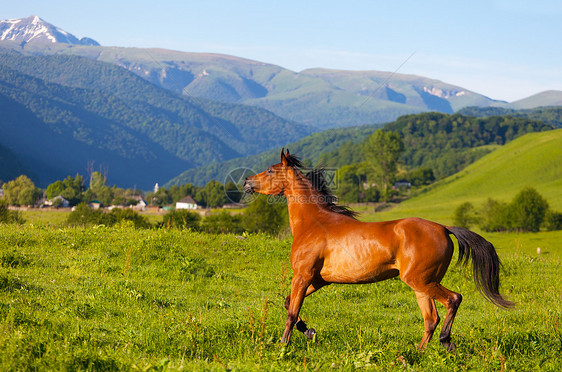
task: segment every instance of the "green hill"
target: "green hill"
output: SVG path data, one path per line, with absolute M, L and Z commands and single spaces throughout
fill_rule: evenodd
M 562 210 L 562 129 L 544 132 L 527 134 L 514 140 L 480 159 L 460 172 L 433 185 L 423 193 L 405 201 L 389 211 L 365 216 L 367 220 L 384 220 L 414 216 L 430 219 L 447 224 L 452 222 L 452 218 L 455 208 L 463 202 L 470 201 L 478 208 L 488 197 L 508 202 L 523 188 L 527 186 L 533 187 L 546 198 L 552 208 L 556 210 Z
M 527 109 L 540 106 L 558 106 L 562 105 L 562 91 L 554 90 L 548 90 L 520 100 L 512 102 L 507 106 L 511 108 L 522 109 Z

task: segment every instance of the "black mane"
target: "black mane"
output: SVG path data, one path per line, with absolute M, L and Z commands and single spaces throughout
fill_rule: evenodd
M 327 209 L 333 212 L 351 217 L 355 219 L 359 213 L 345 206 L 337 205 L 337 197 L 333 195 L 328 186 L 325 176 L 325 169 L 321 167 L 319 168 L 312 168 L 305 174 L 303 173 L 305 177 L 311 184 L 313 188 L 323 196 L 322 203 Z M 302 172 L 304 167 L 300 159 L 293 155 L 286 155 L 288 165 L 297 169 Z

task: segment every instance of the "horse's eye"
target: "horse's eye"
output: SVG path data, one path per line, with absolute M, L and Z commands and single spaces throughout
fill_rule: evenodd
M 266 174 L 268 175 L 271 175 L 273 172 L 271 168 L 269 168 L 266 170 Z

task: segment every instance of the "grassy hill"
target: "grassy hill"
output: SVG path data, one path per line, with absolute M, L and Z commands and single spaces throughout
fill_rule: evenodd
M 540 106 L 558 106 L 562 105 L 562 91 L 554 90 L 548 90 L 520 100 L 511 103 L 507 106 L 511 108 L 522 109 L 527 109 Z
M 463 202 L 467 201 L 471 202 L 478 208 L 488 197 L 508 202 L 524 187 L 529 186 L 536 188 L 547 200 L 553 209 L 562 210 L 562 128 L 552 131 L 528 134 L 514 140 L 480 159 L 460 172 L 433 185 L 424 192 L 402 203 L 391 210 L 382 213 L 366 214 L 362 217 L 366 220 L 386 220 L 414 216 L 430 219 L 447 224 L 452 223 L 452 218 L 455 208 Z

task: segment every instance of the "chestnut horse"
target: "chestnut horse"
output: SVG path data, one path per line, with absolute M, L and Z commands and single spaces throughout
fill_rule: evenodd
M 456 347 L 450 340 L 451 328 L 458 308 L 463 297 L 439 284 L 448 269 L 453 253 L 453 242 L 448 235 L 453 234 L 459 242 L 459 261 L 466 265 L 471 257 L 476 286 L 485 298 L 501 308 L 508 308 L 514 305 L 499 294 L 499 275 L 500 263 L 493 245 L 477 234 L 464 228 L 446 226 L 418 218 L 408 218 L 392 221 L 371 223 L 358 221 L 350 209 L 335 204 L 335 199 L 326 186 L 320 171 L 313 171 L 303 175 L 302 165 L 297 158 L 282 150 L 280 163 L 269 167 L 266 171 L 247 178 L 244 183 L 244 191 L 272 195 L 284 194 L 287 198 L 290 224 L 293 240 L 290 258 L 294 274 L 291 284 L 291 291 L 285 302 L 288 314 L 282 342 L 289 343 L 294 325 L 310 339 L 316 332 L 304 324 L 299 315 L 305 297 L 332 283 L 360 284 L 380 281 L 398 276 L 404 282 L 413 289 L 424 320 L 425 332 L 418 348 L 422 349 L 430 340 L 440 320 L 434 300 L 444 305 L 447 312 L 439 340 L 448 351 Z

